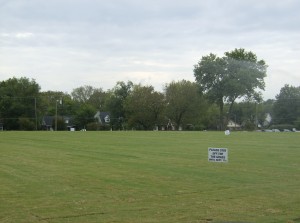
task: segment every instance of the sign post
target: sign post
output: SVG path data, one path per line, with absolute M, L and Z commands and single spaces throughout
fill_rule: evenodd
M 226 148 L 208 148 L 208 161 L 211 162 L 228 162 L 228 149 Z

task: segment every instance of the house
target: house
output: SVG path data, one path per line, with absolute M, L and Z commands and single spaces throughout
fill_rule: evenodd
M 241 125 L 238 124 L 232 120 L 229 120 L 227 126 L 228 129 L 231 130 L 237 130 L 241 129 Z
M 102 112 L 98 111 L 94 116 L 95 120 L 96 118 L 97 123 L 102 124 L 102 125 L 109 124 L 110 122 L 110 116 L 109 112 Z
M 271 114 L 270 113 L 266 113 L 266 117 L 264 121 L 263 126 L 267 127 L 268 126 L 271 124 L 272 120 Z
M 42 120 L 42 128 L 43 130 L 52 131 L 55 129 L 55 116 L 44 116 Z M 59 116 L 59 118 L 63 118 L 65 124 L 68 131 L 73 130 L 74 130 L 76 126 L 74 125 L 72 117 L 64 116 Z
M 73 118 L 72 117 L 64 116 L 63 115 L 64 122 L 66 126 L 68 131 L 75 131 L 76 127 L 76 126 L 73 121 Z
M 42 130 L 53 131 L 52 125 L 53 125 L 54 120 L 54 116 L 44 116 L 42 120 Z

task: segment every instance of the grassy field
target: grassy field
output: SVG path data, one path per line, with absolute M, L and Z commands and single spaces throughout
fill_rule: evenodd
M 131 132 L 0 132 L 0 223 L 36 222 L 45 223 L 72 222 L 76 223 L 105 222 L 152 222 L 165 223 L 169 222 L 202 223 L 248 222 L 253 223 L 300 223 L 300 133 L 276 133 L 234 132 L 228 137 L 222 132 Z M 229 149 L 229 163 L 208 163 L 208 147 L 221 147 Z

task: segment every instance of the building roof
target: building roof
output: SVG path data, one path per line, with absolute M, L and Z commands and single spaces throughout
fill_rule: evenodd
M 42 121 L 42 125 L 45 126 L 52 126 L 55 119 L 55 116 L 44 116 Z M 64 121 L 67 126 L 74 126 L 72 117 L 67 116 L 63 116 Z
M 108 112 L 102 112 L 98 111 L 94 116 L 94 117 L 98 122 L 98 123 L 102 124 L 106 124 L 110 123 L 110 113 Z
M 227 127 L 232 128 L 240 128 L 241 126 L 237 123 L 233 122 L 235 121 L 229 120 L 227 126 Z

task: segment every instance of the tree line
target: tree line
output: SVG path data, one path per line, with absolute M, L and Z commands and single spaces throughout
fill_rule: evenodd
M 17 78 L 13 77 L 0 82 L 0 121 L 6 130 L 41 130 L 43 125 L 43 116 L 57 116 L 57 129 L 63 131 L 66 127 L 63 120 L 64 116 L 72 117 L 73 122 L 77 129 L 85 128 L 89 130 L 104 129 L 122 130 L 133 129 L 139 130 L 168 129 L 199 130 L 221 130 L 225 129 L 229 119 L 233 121 L 247 130 L 252 130 L 258 128 L 300 128 L 300 87 L 285 85 L 276 96 L 276 100 L 263 101 L 259 90 L 264 90 L 267 65 L 263 60 L 258 60 L 254 53 L 240 48 L 229 52 L 225 52 L 223 57 L 212 54 L 202 57 L 194 67 L 195 82 L 184 80 L 166 83 L 162 92 L 156 91 L 152 85 L 145 86 L 131 82 L 117 82 L 113 88 L 105 91 L 100 87 L 82 86 L 74 89 L 70 94 L 57 91 L 49 91 L 43 92 L 36 81 L 25 77 Z M 110 124 L 98 124 L 94 117 L 97 111 L 110 113 Z

